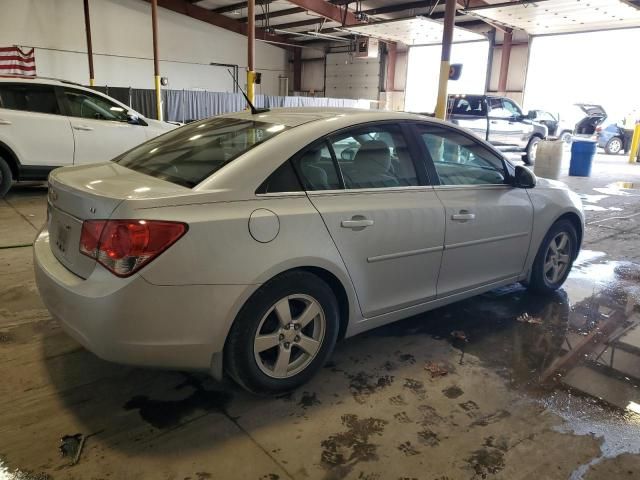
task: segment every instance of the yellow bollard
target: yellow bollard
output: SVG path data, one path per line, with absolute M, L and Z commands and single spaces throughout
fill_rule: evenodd
M 638 151 L 640 144 L 640 124 L 636 124 L 633 135 L 632 142 L 629 154 L 629 163 L 635 163 L 638 156 Z
M 252 104 L 255 104 L 255 82 L 256 72 L 254 71 L 248 70 L 247 73 L 247 96 Z

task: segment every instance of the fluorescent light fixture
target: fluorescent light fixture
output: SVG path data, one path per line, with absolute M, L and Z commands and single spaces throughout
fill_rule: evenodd
M 110 108 L 111 111 L 122 112 L 124 111 L 124 109 L 120 107 L 113 106 L 111 107 Z
M 195 135 L 189 138 L 190 141 L 196 140 L 202 137 L 202 134 L 197 134 L 199 135 Z
M 156 147 L 152 149 L 147 153 L 153 154 L 151 153 L 155 153 L 158 149 L 158 147 Z

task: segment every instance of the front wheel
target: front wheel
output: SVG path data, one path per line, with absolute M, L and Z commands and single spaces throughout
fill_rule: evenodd
M 531 278 L 527 288 L 539 293 L 549 293 L 558 289 L 564 282 L 568 276 L 577 252 L 577 233 L 573 224 L 567 220 L 560 220 L 552 225 L 541 245 L 532 266 Z
M 539 137 L 532 137 L 529 142 L 527 146 L 525 155 L 523 157 L 524 164 L 531 165 L 535 163 L 538 146 L 540 139 Z
M 247 302 L 237 317 L 229 335 L 225 349 L 225 364 L 227 372 L 238 383 L 253 393 L 271 394 L 289 391 L 308 381 L 322 366 L 334 348 L 339 331 L 339 311 L 337 301 L 331 289 L 322 279 L 308 272 L 294 271 L 282 274 L 261 287 Z
M 605 149 L 605 153 L 615 155 L 613 154 L 618 154 L 623 148 L 623 144 L 622 140 L 618 137 L 614 137 L 609 140 L 605 146 L 604 151 Z

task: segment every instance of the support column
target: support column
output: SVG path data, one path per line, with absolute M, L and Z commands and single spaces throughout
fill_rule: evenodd
M 442 47 L 441 61 L 439 82 L 438 95 L 435 114 L 436 117 L 444 120 L 446 116 L 447 96 L 447 90 L 450 67 L 450 58 L 457 0 L 446 0 Z
M 386 86 L 385 90 L 388 92 L 391 92 L 395 90 L 395 78 L 397 55 L 397 45 L 395 42 L 387 43 L 388 54 L 387 57 L 386 80 Z
M 157 119 L 161 121 L 163 120 L 161 88 L 160 74 L 158 52 L 158 34 L 157 11 L 157 0 L 151 0 L 152 10 L 152 21 L 153 43 L 154 73 L 156 99 Z
M 510 57 L 512 45 L 512 30 L 510 29 L 504 32 L 504 36 L 501 53 L 501 60 L 499 78 L 498 87 L 498 91 L 502 93 L 506 92 L 507 88 L 507 82 L 509 70 Z
M 254 89 L 255 83 L 255 0 L 248 0 L 247 5 L 247 32 L 248 46 L 247 50 L 248 54 L 247 81 L 247 95 L 251 103 L 255 105 L 255 93 Z
M 298 92 L 302 90 L 302 48 L 296 48 L 293 53 L 293 90 Z
M 89 77 L 89 85 L 94 86 L 95 81 L 93 60 L 92 39 L 90 21 L 89 0 L 84 0 L 84 13 L 85 25 L 87 48 L 88 55 Z

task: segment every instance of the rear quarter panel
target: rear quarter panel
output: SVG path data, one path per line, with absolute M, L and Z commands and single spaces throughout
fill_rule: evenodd
M 244 294 L 232 312 L 228 312 L 229 325 L 246 299 L 261 285 L 282 272 L 295 268 L 306 267 L 317 267 L 329 271 L 341 282 L 347 293 L 351 320 L 360 318 L 357 300 L 349 277 L 339 253 L 320 216 L 304 193 L 295 195 L 269 196 L 243 201 L 191 204 L 149 208 L 144 208 L 145 202 L 125 201 L 115 211 L 111 218 L 137 218 L 170 220 L 186 222 L 190 227 L 186 235 L 142 270 L 140 274 L 150 283 L 158 285 L 243 285 L 247 287 Z M 249 220 L 252 213 L 259 209 L 266 209 L 278 216 L 278 235 L 271 241 L 262 243 L 254 239 L 249 230 Z

